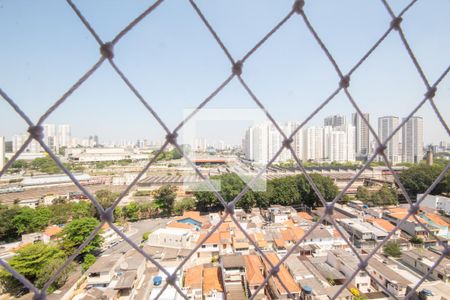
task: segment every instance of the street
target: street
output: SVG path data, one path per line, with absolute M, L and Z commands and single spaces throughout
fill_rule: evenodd
M 133 232 L 129 237 L 127 233 L 128 238 L 138 245 L 141 243 L 143 234 L 146 232 L 153 231 L 160 228 L 165 226 L 165 224 L 171 219 L 167 218 L 156 218 L 154 219 L 149 219 L 138 221 L 134 223 L 130 223 L 130 227 L 129 231 Z M 126 252 L 132 248 L 127 242 L 121 241 L 116 245 L 104 251 L 100 256 L 116 253 Z

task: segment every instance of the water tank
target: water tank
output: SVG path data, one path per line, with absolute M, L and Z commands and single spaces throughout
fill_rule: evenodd
M 303 289 L 304 293 L 305 294 L 307 295 L 312 294 L 312 288 L 310 286 L 305 285 L 302 289 Z

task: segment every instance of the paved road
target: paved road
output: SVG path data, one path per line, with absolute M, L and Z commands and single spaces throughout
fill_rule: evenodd
M 142 236 L 145 232 L 152 231 L 156 230 L 156 229 L 164 227 L 169 220 L 169 218 L 156 218 L 152 219 L 142 220 L 134 223 L 130 223 L 130 228 L 129 230 L 134 232 L 129 238 L 138 245 L 142 242 Z M 124 252 L 128 251 L 132 248 L 127 242 L 123 241 L 116 245 L 106 250 L 102 255 Z

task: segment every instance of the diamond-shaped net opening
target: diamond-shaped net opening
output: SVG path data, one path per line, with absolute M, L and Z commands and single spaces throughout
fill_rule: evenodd
M 66 0 L 70 7 L 98 44 L 100 55 L 97 62 L 88 69 L 37 121 L 33 122 L 7 93 L 7 87 L 0 88 L 0 95 L 27 124 L 29 136 L 23 145 L 0 171 L 0 178 L 31 142 L 37 141 L 61 169 L 94 205 L 102 221 L 76 250 L 51 276 L 42 289 L 38 289 L 23 276 L 10 267 L 4 259 L 0 260 L 1 265 L 33 293 L 36 299 L 45 299 L 50 286 L 99 232 L 104 224 L 108 224 L 120 237 L 164 275 L 163 287 L 157 298 L 171 285 L 182 297 L 187 299 L 186 290 L 180 287 L 180 281 L 186 271 L 197 267 L 188 263 L 210 239 L 220 238 L 219 234 L 233 228 L 241 239 L 252 249 L 251 263 L 264 269 L 261 282 L 252 289 L 250 299 L 258 299 L 259 292 L 266 290 L 268 286 L 274 286 L 279 295 L 271 295 L 278 298 L 281 294 L 289 298 L 298 298 L 301 292 L 299 287 L 284 278 L 286 268 L 283 263 L 288 260 L 300 260 L 299 254 L 309 251 L 308 241 L 321 232 L 326 232 L 339 241 L 341 247 L 351 249 L 346 254 L 330 252 L 337 260 L 348 264 L 351 272 L 344 278 L 337 276 L 325 278 L 335 293 L 333 299 L 341 297 L 347 288 L 356 286 L 356 280 L 371 280 L 379 284 L 390 297 L 399 298 L 392 290 L 385 288 L 373 269 L 367 267 L 370 260 L 383 264 L 377 253 L 394 237 L 403 223 L 411 221 L 417 222 L 427 235 L 437 240 L 444 250 L 425 274 L 406 294 L 406 298 L 411 297 L 427 277 L 434 271 L 449 252 L 448 246 L 423 221 L 420 211 L 420 203 L 442 180 L 450 167 L 449 163 L 419 199 L 412 201 L 396 173 L 386 152 L 390 140 L 423 105 L 430 105 L 446 132 L 450 136 L 449 128 L 433 99 L 439 91 L 438 87 L 449 71 L 449 66 L 443 66 L 443 72 L 431 81 L 424 72 L 402 28 L 403 20 L 418 1 L 412 1 L 398 13 L 394 12 L 386 0 L 379 1 L 391 20 L 385 26 L 385 31 L 362 56 L 356 58 L 353 66 L 346 71 L 341 68 L 307 14 L 307 2 L 302 0 L 279 4 L 287 7 L 285 16 L 250 49 L 241 58 L 235 58 L 209 21 L 207 16 L 194 0 L 189 0 L 189 4 L 228 60 L 230 72 L 224 80 L 200 102 L 194 111 L 171 130 L 157 112 L 158 102 L 149 103 L 116 62 L 114 49 L 130 31 L 134 30 L 144 18 L 151 21 L 151 14 L 165 1 L 157 0 L 133 20 L 110 41 L 104 41 L 74 1 Z M 188 164 L 214 194 L 224 212 L 217 223 L 204 235 L 175 268 L 167 270 L 156 259 L 123 233 L 114 223 L 114 210 L 166 148 L 172 146 L 184 154 L 178 140 L 179 131 L 193 116 L 213 99 L 233 79 L 237 80 L 253 102 L 263 113 L 282 138 L 281 147 L 269 161 L 245 186 L 233 199 L 227 199 L 216 190 L 213 183 L 198 168 L 189 157 L 183 155 Z M 113 70 L 163 130 L 166 135 L 164 143 L 131 183 L 109 207 L 102 207 L 98 199 L 84 187 L 64 165 L 44 140 L 42 125 L 57 109 L 105 63 L 109 63 Z M 266 42 L 291 19 L 302 24 L 336 73 L 338 80 L 335 88 L 330 91 L 325 99 L 319 99 L 315 110 L 299 125 L 285 133 L 245 78 L 245 66 Z M 376 151 L 333 199 L 327 199 L 312 176 L 304 167 L 295 150 L 295 134 L 339 94 L 343 95 L 369 129 L 376 142 Z M 236 206 L 249 190 L 266 172 L 283 152 L 290 152 L 296 164 L 297 171 L 305 177 L 305 184 L 314 192 L 316 204 L 323 207 L 322 214 L 305 233 L 288 228 L 282 231 L 284 243 L 277 243 L 274 237 L 275 246 L 285 250 L 285 255 L 281 258 L 265 251 L 267 246 L 258 237 L 258 233 L 242 227 L 236 215 Z M 423 84 L 423 98 L 418 99 L 414 108 L 398 125 L 392 134 L 381 139 L 365 117 L 352 91 L 352 76 L 357 76 L 356 72 L 387 38 L 393 35 L 397 36 Z M 409 206 L 391 231 L 378 243 L 363 251 L 355 247 L 353 238 L 349 236 L 333 216 L 337 203 L 374 160 L 382 161 L 391 172 L 395 182 Z M 220 269 L 209 268 L 195 271 L 204 274 L 212 274 Z M 302 265 L 309 265 L 311 261 L 302 261 Z M 322 274 L 312 274 L 320 278 Z

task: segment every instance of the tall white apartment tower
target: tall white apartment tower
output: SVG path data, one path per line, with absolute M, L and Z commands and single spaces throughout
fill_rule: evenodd
M 43 125 L 44 129 L 44 141 L 50 148 L 54 150 L 58 148 L 57 132 L 55 124 L 45 124 Z
M 324 126 L 328 126 L 335 127 L 343 126 L 347 124 L 346 119 L 346 117 L 342 115 L 334 115 L 332 116 L 326 117 L 324 120 Z
M 423 158 L 424 153 L 423 150 L 424 146 L 423 139 L 423 117 L 411 117 L 405 124 L 402 128 L 402 156 L 403 162 L 415 163 L 419 163 Z
M 357 156 L 367 156 L 369 152 L 369 127 L 359 114 L 353 112 L 352 117 L 352 124 L 355 128 L 355 139 L 354 143 L 355 145 L 354 150 Z M 363 116 L 369 123 L 369 114 L 364 112 Z
M 69 147 L 71 143 L 71 130 L 70 125 L 66 124 L 62 124 L 58 126 L 57 139 L 57 143 L 58 147 Z
M 399 124 L 399 118 L 394 116 L 386 116 L 378 118 L 378 135 L 382 143 L 391 135 L 395 128 L 397 128 Z M 392 164 L 396 164 L 401 162 L 401 156 L 399 150 L 399 131 L 387 142 L 385 153 L 387 157 Z M 379 157 L 379 160 L 382 161 L 382 157 Z
M 5 138 L 2 136 L 0 136 L 0 170 L 2 170 L 4 166 L 5 158 Z

